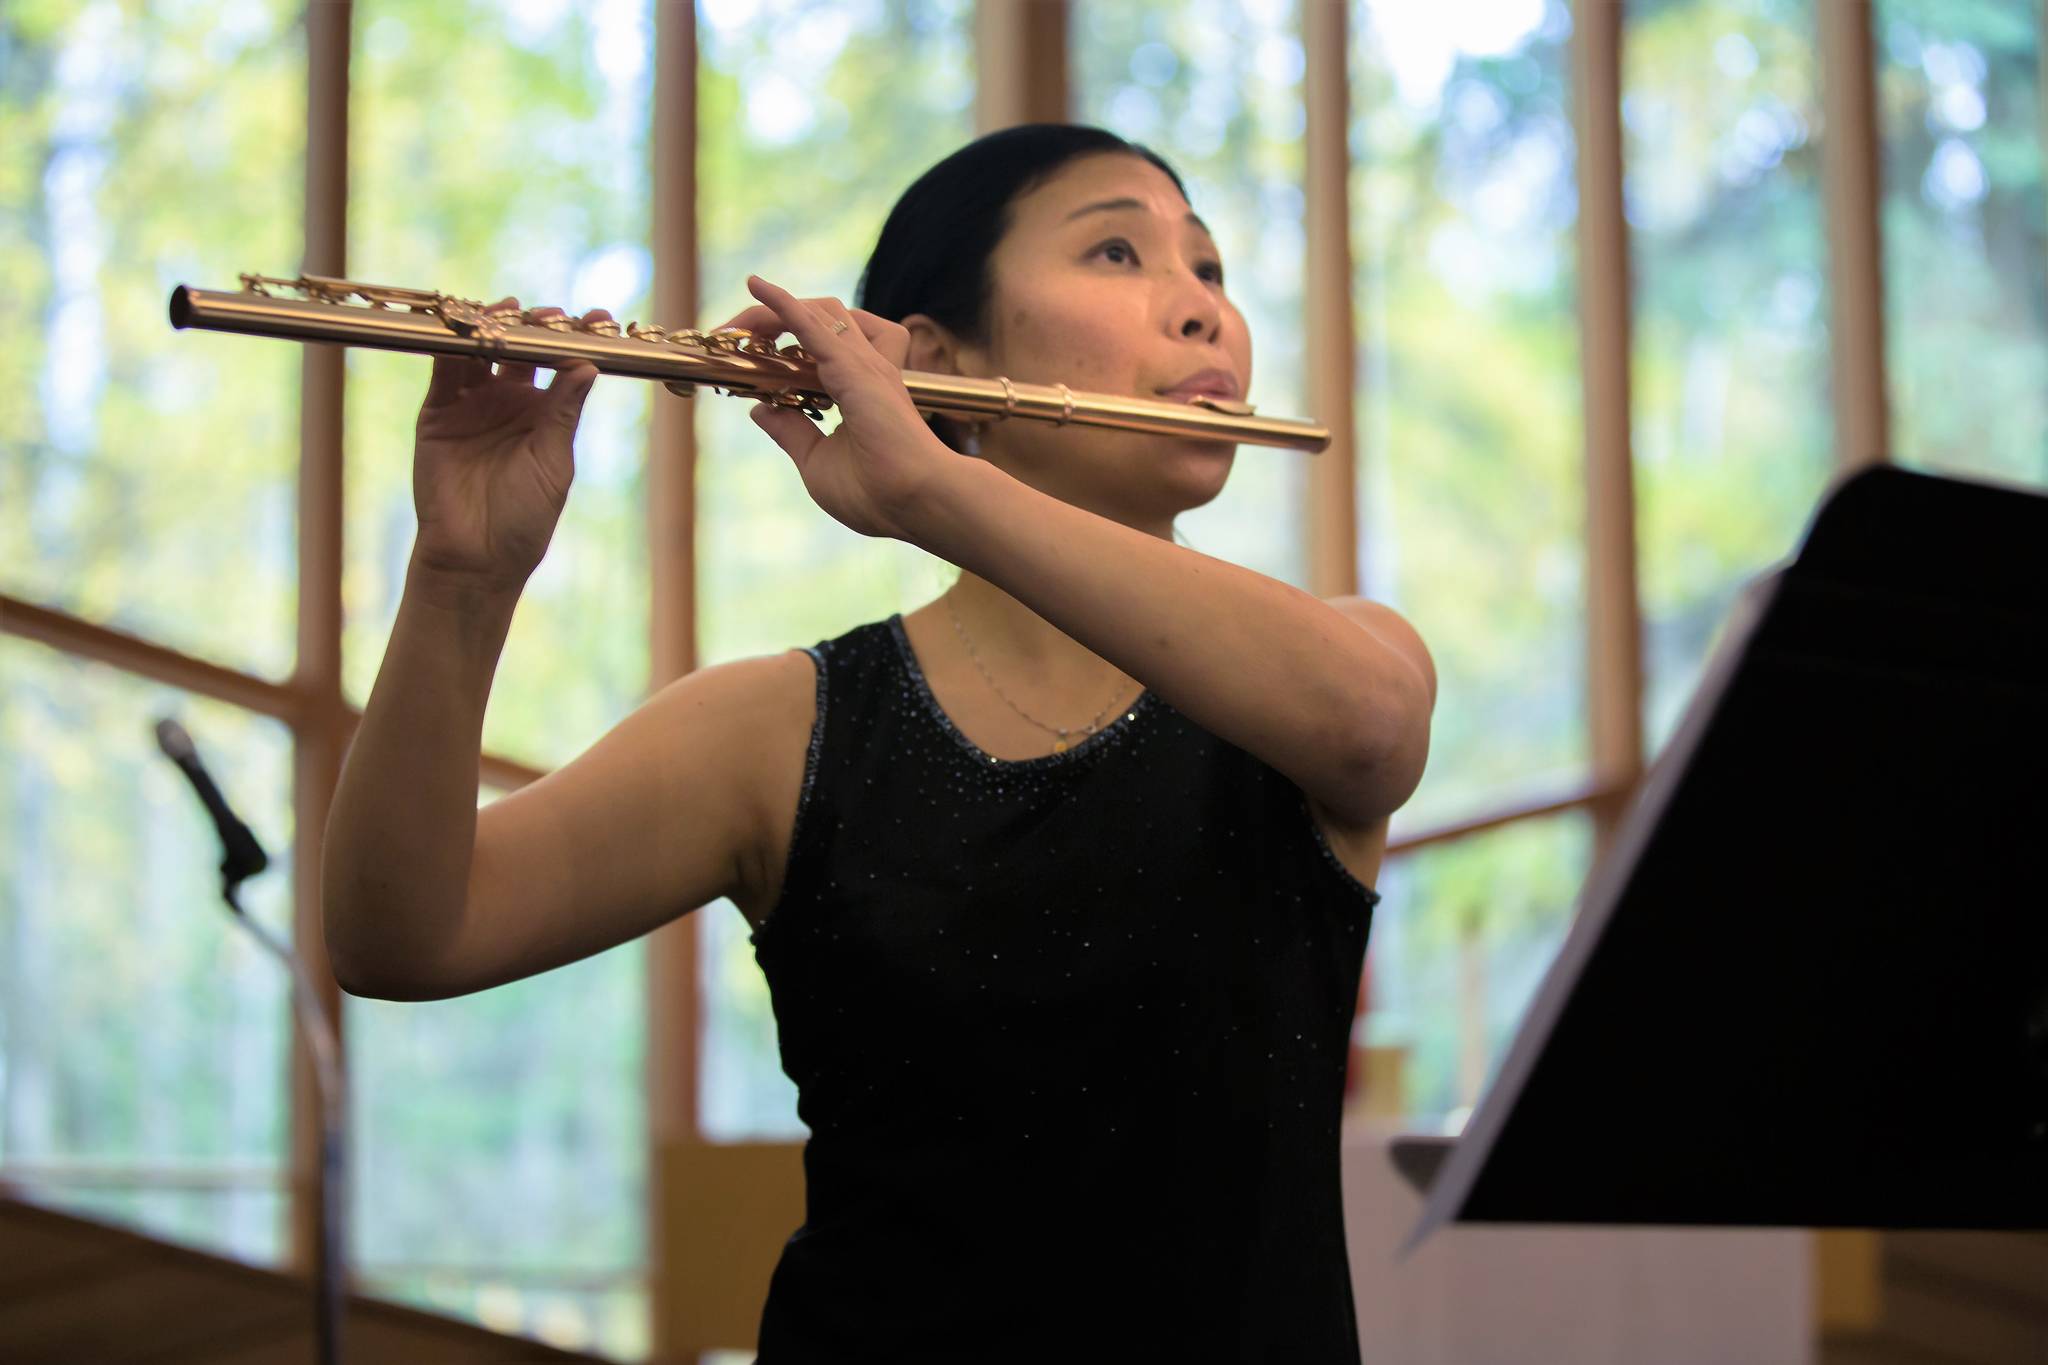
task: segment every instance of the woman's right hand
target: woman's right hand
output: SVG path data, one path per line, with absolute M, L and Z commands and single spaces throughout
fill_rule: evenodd
M 585 361 L 559 368 L 546 388 L 535 387 L 533 364 L 498 364 L 464 358 L 436 357 L 417 423 L 412 485 L 419 528 L 413 561 L 427 571 L 494 589 L 520 590 L 544 554 L 574 478 L 573 439 L 583 404 L 598 371 Z M 585 322 L 609 318 L 603 309 L 585 314 Z M 518 307 L 515 299 L 498 306 Z

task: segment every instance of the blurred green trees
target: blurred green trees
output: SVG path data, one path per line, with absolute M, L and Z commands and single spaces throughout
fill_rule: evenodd
M 0 9 L 0 336 L 0 589 L 148 636 L 187 652 L 276 679 L 291 668 L 295 620 L 293 566 L 299 358 L 292 349 L 223 336 L 173 334 L 165 306 L 174 284 L 234 288 L 238 272 L 295 262 L 300 254 L 305 48 L 289 0 L 258 0 L 222 14 L 209 7 L 23 0 Z
M 1893 455 L 1902 463 L 1933 470 L 2040 486 L 2048 483 L 2048 196 L 2043 195 L 2039 8 L 2010 0 L 1878 0 L 1874 12 L 1884 188 L 1883 225 Z

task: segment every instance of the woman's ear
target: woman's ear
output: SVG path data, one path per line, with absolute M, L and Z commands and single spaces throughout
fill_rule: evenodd
M 927 315 L 914 313 L 902 318 L 901 323 L 910 334 L 910 343 L 904 369 L 934 373 L 957 374 L 962 372 L 959 365 L 959 343 L 950 330 Z
M 962 374 L 960 343 L 950 330 L 926 314 L 912 313 L 900 321 L 910 335 L 909 346 L 903 369 L 942 374 Z M 956 451 L 971 455 L 978 454 L 977 427 L 961 419 L 934 413 L 927 416 L 928 425 L 944 444 Z

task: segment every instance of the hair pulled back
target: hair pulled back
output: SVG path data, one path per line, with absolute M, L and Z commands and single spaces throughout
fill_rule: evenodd
M 1092 154 L 1121 153 L 1142 157 L 1165 173 L 1185 197 L 1185 187 L 1174 169 L 1153 151 L 1096 126 L 1062 123 L 1036 123 L 1013 126 L 979 137 L 930 167 L 899 197 L 889 214 L 856 288 L 856 306 L 895 322 L 913 314 L 925 314 L 965 341 L 978 344 L 988 341 L 992 255 L 1011 224 L 1013 203 L 1073 159 Z M 933 428 L 950 445 L 960 448 L 953 424 L 935 418 Z

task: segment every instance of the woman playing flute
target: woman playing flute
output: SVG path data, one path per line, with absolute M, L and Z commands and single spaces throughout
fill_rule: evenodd
M 577 364 L 536 388 L 532 367 L 437 359 L 418 425 L 414 488 L 420 524 L 399 615 L 333 804 L 324 866 L 326 939 L 338 978 L 354 993 L 416 1000 L 479 990 L 579 959 L 725 896 L 748 918 L 805 1124 L 806 1215 L 775 1267 L 761 1324 L 760 1361 L 1357 1360 L 1339 1188 L 1338 1126 L 1350 1030 L 1389 817 L 1420 781 L 1436 684 L 1427 649 L 1395 612 L 1357 597 L 1326 600 L 1174 543 L 1174 518 L 1222 491 L 1235 447 L 1186 437 L 919 416 L 897 376 L 905 368 L 1036 381 L 1151 397 L 1243 396 L 1253 351 L 1213 242 L 1165 161 L 1098 128 L 1033 124 L 982 137 L 929 169 L 893 207 L 851 306 L 749 279 L 757 303 L 727 324 L 802 343 L 843 418 L 830 436 L 799 411 L 753 409 L 823 511 L 859 533 L 907 540 L 962 569 L 936 601 L 801 649 L 703 668 L 667 686 L 566 767 L 477 812 L 474 789 L 486 696 L 518 593 L 543 553 L 572 481 L 572 433 L 595 371 Z

